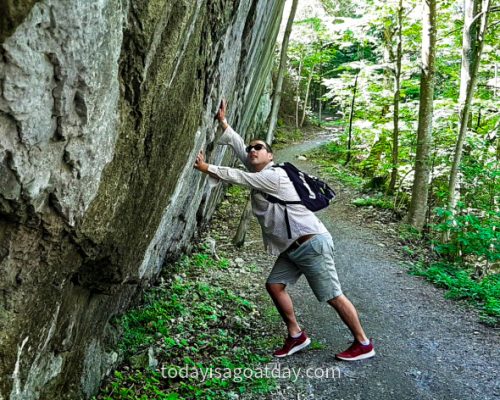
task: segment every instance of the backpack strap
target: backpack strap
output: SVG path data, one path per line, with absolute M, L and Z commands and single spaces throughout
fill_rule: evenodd
M 287 231 L 288 239 L 292 239 L 291 229 L 289 220 L 287 208 L 287 204 L 302 204 L 302 202 L 300 201 L 286 201 L 278 198 L 272 195 L 265 193 L 259 191 L 258 193 L 262 194 L 264 198 L 268 201 L 272 203 L 276 203 L 280 204 L 284 206 L 285 222 Z
M 264 193 L 264 192 L 253 189 L 256 193 L 260 193 L 266 200 L 272 203 L 276 203 L 280 204 L 284 206 L 285 222 L 287 231 L 288 239 L 292 239 L 292 235 L 291 230 L 288 214 L 287 208 L 287 204 L 302 204 L 304 203 L 300 200 L 296 201 L 288 201 L 280 199 L 270 194 Z M 283 168 L 283 166 L 279 164 L 271 167 L 275 168 Z
M 302 201 L 286 201 L 278 198 L 272 195 L 261 192 L 260 192 L 264 197 L 267 200 L 272 203 L 277 203 L 285 206 L 288 204 L 302 204 Z
M 272 195 L 265 193 L 261 192 L 266 199 L 267 200 L 273 203 L 278 203 L 285 206 L 288 204 L 302 204 L 302 200 L 294 201 L 288 201 L 280 199 Z M 276 164 L 271 167 L 273 168 L 284 168 L 282 164 Z M 288 172 L 287 175 L 288 177 Z

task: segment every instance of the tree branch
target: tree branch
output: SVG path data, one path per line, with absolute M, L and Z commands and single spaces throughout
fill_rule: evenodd
M 500 20 L 498 21 L 496 21 L 488 26 L 488 27 L 490 30 L 494 27 L 500 24 Z
M 482 11 L 476 15 L 472 21 L 467 29 L 470 30 L 473 25 L 474 24 L 475 24 L 480 17 L 486 13 L 490 14 L 491 13 L 500 11 L 500 6 L 490 7 L 488 11 Z M 484 34 L 488 28 L 488 26 L 487 25 L 484 29 Z
M 445 35 L 444 34 L 442 38 L 437 40 L 438 42 L 442 40 L 452 34 L 458 31 L 460 31 L 464 28 L 462 26 L 458 28 L 448 32 Z

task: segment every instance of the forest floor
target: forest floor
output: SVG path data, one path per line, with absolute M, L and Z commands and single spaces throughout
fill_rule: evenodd
M 419 277 L 409 275 L 405 266 L 405 256 L 398 239 L 396 223 L 372 209 L 357 208 L 350 203 L 359 193 L 336 182 L 330 182 L 338 192 L 337 202 L 318 215 L 333 236 L 336 249 L 336 266 L 344 292 L 357 308 L 365 331 L 374 340 L 376 356 L 371 359 L 349 363 L 335 360 L 334 354 L 347 348 L 352 340 L 351 335 L 330 306 L 318 303 L 303 277 L 290 290 L 299 322 L 313 340 L 311 348 L 284 359 L 273 360 L 269 367 L 281 373 L 278 388 L 268 397 L 275 399 L 326 399 L 330 400 L 385 399 L 479 399 L 484 400 L 500 398 L 500 382 L 497 375 L 500 370 L 500 337 L 497 329 L 480 323 L 478 313 L 463 303 L 445 299 L 443 291 Z M 250 278 L 261 284 L 259 290 L 265 293 L 264 282 L 274 260 L 263 252 L 258 224 L 254 220 L 243 249 L 235 249 L 228 243 L 218 240 L 228 257 L 236 257 L 263 268 L 260 276 Z M 289 146 L 279 152 L 278 161 L 288 160 L 309 173 L 315 174 L 319 170 L 312 162 L 295 158 L 325 141 L 326 136 L 319 135 L 305 142 Z M 268 329 L 275 332 L 280 323 L 275 315 L 276 324 Z M 228 219 L 235 219 L 239 212 L 234 209 Z M 224 224 L 226 230 L 231 224 Z

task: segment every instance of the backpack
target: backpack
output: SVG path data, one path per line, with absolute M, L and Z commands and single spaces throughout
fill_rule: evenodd
M 273 167 L 283 168 L 287 174 L 301 200 L 299 201 L 285 201 L 269 194 L 265 194 L 265 199 L 273 203 L 278 203 L 285 206 L 285 220 L 287 228 L 288 238 L 291 239 L 291 233 L 286 206 L 288 204 L 303 204 L 305 207 L 314 212 L 326 208 L 336 196 L 335 192 L 324 182 L 316 177 L 308 175 L 307 173 L 301 171 L 290 163 L 286 162 L 284 163 L 274 165 Z

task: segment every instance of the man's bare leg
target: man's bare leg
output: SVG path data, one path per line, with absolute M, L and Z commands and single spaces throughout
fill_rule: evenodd
M 271 297 L 283 320 L 287 326 L 288 332 L 290 336 L 296 336 L 301 330 L 296 320 L 292 301 L 288 293 L 285 289 L 285 285 L 278 283 L 266 283 L 266 288 Z
M 342 320 L 346 325 L 349 329 L 357 341 L 361 343 L 368 341 L 368 339 L 361 325 L 358 314 L 355 308 L 348 298 L 344 294 L 339 296 L 328 301 L 328 302 L 337 312 Z

